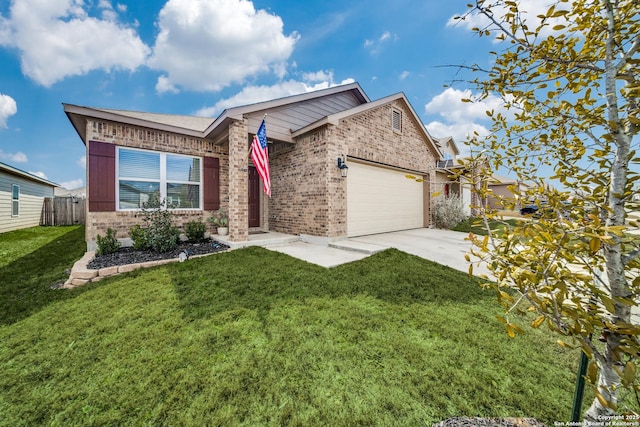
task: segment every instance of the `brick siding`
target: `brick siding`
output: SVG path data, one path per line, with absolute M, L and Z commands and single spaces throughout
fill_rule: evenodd
M 212 141 L 168 132 L 99 120 L 87 120 L 87 140 L 116 144 L 118 146 L 197 156 L 208 156 L 220 158 L 220 202 L 223 209 L 228 209 L 229 179 L 228 156 L 228 144 L 214 145 Z M 141 222 L 142 217 L 139 211 L 116 211 L 114 212 L 87 212 L 86 221 L 86 238 L 89 249 L 95 248 L 95 241 L 98 234 L 104 235 L 109 227 L 116 231 L 116 238 L 129 238 L 129 228 Z M 175 210 L 174 215 L 174 224 L 184 231 L 184 224 L 188 222 L 199 218 L 205 221 L 211 216 L 212 211 Z M 87 165 L 87 187 L 89 184 L 89 173 Z M 208 230 L 212 232 L 216 230 L 208 224 Z
M 270 155 L 272 170 L 272 196 L 268 207 L 271 230 L 292 234 L 305 234 L 331 238 L 347 236 L 347 210 L 346 179 L 341 177 L 337 165 L 337 158 L 345 156 L 410 170 L 427 179 L 434 174 L 436 158 L 420 130 L 421 124 L 414 121 L 404 102 L 397 101 L 341 120 L 338 126 L 327 125 L 317 130 L 298 137 L 295 144 L 277 144 L 273 146 Z M 391 112 L 393 108 L 402 112 L 402 133 L 394 132 L 391 126 Z M 430 224 L 429 201 L 426 196 L 425 226 Z M 425 190 L 428 195 L 428 183 Z

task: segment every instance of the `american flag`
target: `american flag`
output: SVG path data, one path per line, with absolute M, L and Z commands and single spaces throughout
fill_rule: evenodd
M 270 183 L 270 177 L 268 152 L 265 121 L 263 120 L 256 135 L 254 136 L 252 144 L 252 150 L 251 157 L 259 175 L 262 179 L 265 193 L 269 196 L 271 196 Z

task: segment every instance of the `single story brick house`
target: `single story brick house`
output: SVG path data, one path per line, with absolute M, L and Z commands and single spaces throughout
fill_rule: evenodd
M 45 198 L 54 196 L 54 189 L 59 185 L 4 163 L 0 163 L 0 233 L 36 226 L 40 225 L 43 203 Z
M 111 226 L 120 238 L 126 238 L 130 227 L 140 220 L 139 209 L 153 192 L 177 206 L 174 212 L 178 226 L 198 218 L 205 220 L 219 207 L 229 212 L 229 241 L 244 242 L 252 231 L 275 231 L 328 242 L 354 236 L 430 226 L 431 184 L 435 179 L 437 161 L 445 160 L 438 141 L 430 136 L 405 95 L 400 93 L 371 101 L 357 82 L 323 90 L 227 109 L 215 119 L 117 110 L 64 104 L 64 111 L 87 148 L 87 205 L 86 236 L 89 249 L 95 246 L 96 236 Z M 265 114 L 271 176 L 271 198 L 265 195 L 258 175 L 248 155 L 250 144 Z M 348 175 L 343 177 L 337 159 L 348 164 Z M 424 182 L 408 179 L 407 175 L 422 177 Z

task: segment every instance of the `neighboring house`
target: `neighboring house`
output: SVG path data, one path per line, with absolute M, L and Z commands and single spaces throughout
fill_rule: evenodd
M 493 174 L 492 179 L 488 181 L 488 185 L 494 196 L 487 199 L 488 205 L 491 209 L 503 209 L 497 199 L 505 200 L 509 202 L 515 202 L 515 198 L 513 190 L 517 189 L 519 193 L 523 193 L 532 185 L 511 178 L 495 174 Z M 515 211 L 519 211 L 521 207 L 518 203 L 515 206 Z
M 53 197 L 56 184 L 29 173 L 0 162 L 0 233 L 39 225 L 42 211 L 44 198 Z
M 86 197 L 86 187 L 80 187 L 75 189 L 69 190 L 65 188 L 61 187 L 56 187 L 55 192 L 55 197 L 68 197 L 79 198 L 81 199 Z
M 198 218 L 206 219 L 219 207 L 229 211 L 229 241 L 246 242 L 251 231 L 275 231 L 328 241 L 354 236 L 430 226 L 431 182 L 436 178 L 436 162 L 445 159 L 436 141 L 430 136 L 405 95 L 401 92 L 372 102 L 356 82 L 319 91 L 228 109 L 215 119 L 96 108 L 64 104 L 66 114 L 87 148 L 87 201 L 86 236 L 89 248 L 95 247 L 96 236 L 111 226 L 120 238 L 126 238 L 130 227 L 140 221 L 139 208 L 154 193 L 176 204 L 175 215 L 177 226 Z M 264 195 L 260 180 L 248 154 L 250 143 L 265 114 L 271 172 L 271 198 Z M 337 159 L 344 159 L 348 166 L 348 176 L 342 178 Z M 423 178 L 424 182 L 407 179 L 408 174 Z
M 438 145 L 443 152 L 444 159 L 437 162 L 436 167 L 436 176 L 434 185 L 432 185 L 432 190 L 439 194 L 438 198 L 447 198 L 457 196 L 461 198 L 466 214 L 471 215 L 475 213 L 474 207 L 478 207 L 477 195 L 472 192 L 472 183 L 469 176 L 470 171 L 467 165 L 458 161 L 458 157 L 460 153 L 456 144 L 452 137 L 437 139 Z

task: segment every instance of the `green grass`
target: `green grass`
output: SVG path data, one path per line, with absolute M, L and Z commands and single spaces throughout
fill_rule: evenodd
M 477 235 L 486 235 L 487 233 L 485 226 L 481 219 L 472 217 L 456 225 L 453 229 L 455 231 L 469 233 L 471 232 Z M 499 231 L 498 232 L 500 235 L 500 230 L 504 225 L 504 221 L 514 227 L 521 220 L 513 218 L 502 221 L 490 221 L 489 224 L 491 230 Z
M 86 247 L 84 243 L 84 226 L 72 226 L 70 227 L 36 227 L 0 234 L 0 325 L 14 323 L 40 310 L 55 301 L 68 299 L 82 293 L 85 289 L 74 292 L 61 292 L 51 289 L 51 286 L 65 281 L 69 275 L 67 270 L 71 268 L 74 262 L 84 254 Z
M 249 248 L 139 271 L 102 281 L 82 292 L 54 291 L 74 296 L 35 306 L 28 316 L 0 325 L 0 425 L 22 426 L 45 425 L 154 425 L 188 426 L 193 425 L 425 425 L 454 416 L 529 416 L 548 423 L 569 419 L 578 353 L 560 349 L 550 335 L 537 329 L 511 340 L 494 316 L 500 312 L 495 299 L 464 274 L 393 249 L 329 270 L 263 248 Z

